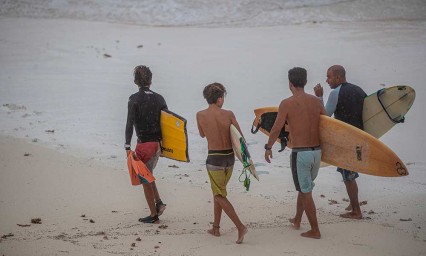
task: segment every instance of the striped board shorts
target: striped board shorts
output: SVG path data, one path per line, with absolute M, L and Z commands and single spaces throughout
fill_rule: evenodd
M 206 162 L 206 166 L 210 180 L 211 186 L 212 191 L 214 196 L 218 196 L 227 197 L 227 192 L 226 187 L 232 175 L 235 158 L 234 153 L 232 149 L 228 149 L 226 150 L 208 150 L 208 156 Z

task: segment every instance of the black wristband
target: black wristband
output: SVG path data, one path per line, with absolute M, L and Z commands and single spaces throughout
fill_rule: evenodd
M 273 147 L 269 148 L 267 143 L 266 145 L 265 143 L 264 149 L 267 150 L 271 150 L 272 148 Z
M 129 147 L 125 147 L 125 150 L 131 150 L 131 148 Z

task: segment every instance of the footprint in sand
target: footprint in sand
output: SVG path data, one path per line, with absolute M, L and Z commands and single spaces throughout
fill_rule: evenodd
M 24 105 L 8 104 L 3 104 L 3 107 L 5 107 L 9 109 L 9 110 L 16 111 L 22 111 L 27 109 Z

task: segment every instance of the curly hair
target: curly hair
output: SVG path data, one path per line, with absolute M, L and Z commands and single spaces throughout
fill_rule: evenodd
M 288 78 L 291 83 L 294 87 L 298 87 L 302 88 L 306 85 L 307 81 L 307 73 L 306 69 L 299 67 L 294 67 L 288 71 Z
M 149 68 L 145 66 L 141 65 L 140 66 L 136 66 L 134 69 L 134 83 L 138 85 L 140 87 L 149 86 L 151 85 L 152 75 L 152 74 Z
M 222 84 L 216 82 L 206 86 L 203 91 L 203 95 L 205 99 L 206 99 L 208 104 L 215 104 L 219 98 L 223 97 L 225 96 L 227 92 L 225 88 Z

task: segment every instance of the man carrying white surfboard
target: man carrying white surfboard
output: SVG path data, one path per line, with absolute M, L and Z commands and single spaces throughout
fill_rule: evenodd
M 326 106 L 327 115 L 331 117 L 334 113 L 335 118 L 363 130 L 363 120 L 362 115 L 363 111 L 364 99 L 367 95 L 360 87 L 349 83 L 346 80 L 346 73 L 344 67 L 340 65 L 332 65 L 327 72 L 327 82 L 332 90 L 330 93 Z M 358 194 L 358 188 L 356 180 L 359 176 L 359 173 L 339 168 L 336 169 L 342 174 L 343 179 L 349 198 L 351 207 L 347 207 L 352 211 L 339 215 L 345 218 L 362 219 L 362 214 L 359 203 Z M 315 95 L 322 100 L 323 90 L 321 84 L 317 84 L 314 88 Z
M 290 142 L 292 146 L 292 151 L 290 160 L 293 179 L 296 189 L 298 192 L 296 214 L 290 221 L 295 229 L 299 229 L 303 213 L 305 212 L 309 221 L 312 230 L 300 234 L 304 237 L 319 239 L 321 235 L 318 224 L 315 204 L 312 195 L 312 191 L 315 184 L 313 182 L 317 176 L 321 160 L 321 154 L 319 132 L 319 125 L 320 115 L 325 115 L 326 113 L 322 102 L 315 96 L 305 93 L 304 88 L 307 82 L 307 73 L 304 68 L 296 67 L 288 71 L 289 87 L 293 95 L 281 101 L 278 111 L 277 117 L 270 133 L 268 142 L 265 145 L 265 159 L 269 164 L 272 157 L 271 150 L 285 123 L 287 121 L 289 130 Z
M 246 226 L 241 222 L 232 205 L 227 198 L 227 193 L 226 186 L 232 174 L 235 158 L 230 133 L 231 124 L 235 126 L 241 134 L 242 134 L 238 123 L 232 111 L 222 109 L 226 92 L 225 87 L 219 83 L 214 83 L 204 87 L 203 94 L 209 105 L 207 109 L 198 112 L 196 116 L 199 133 L 202 138 L 206 137 L 208 144 L 208 156 L 206 162 L 206 166 L 208 173 L 214 198 L 214 216 L 213 227 L 207 232 L 214 236 L 220 236 L 220 223 L 222 210 L 226 213 L 236 226 L 238 230 L 238 235 L 237 244 L 241 244 L 247 231 Z
M 145 66 L 137 66 L 134 70 L 134 83 L 139 86 L 139 91 L 129 97 L 128 106 L 128 114 L 125 133 L 125 149 L 128 155 L 134 128 L 138 138 L 135 152 L 138 158 L 143 161 L 152 174 L 161 153 L 160 143 L 161 139 L 160 114 L 162 109 L 168 109 L 164 99 L 160 94 L 153 92 L 150 88 L 152 78 L 152 74 L 149 68 Z M 143 185 L 145 197 L 150 210 L 150 215 L 138 220 L 143 223 L 155 223 L 159 221 L 159 217 L 164 211 L 166 206 L 160 198 L 155 182 Z

